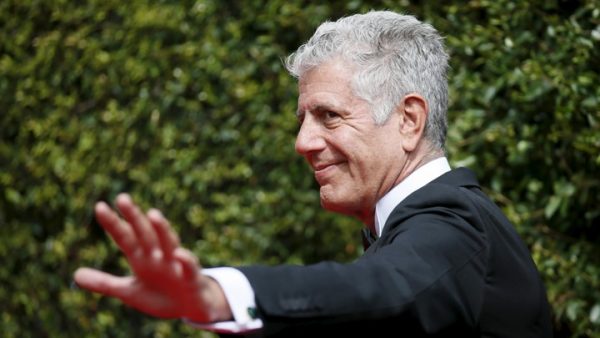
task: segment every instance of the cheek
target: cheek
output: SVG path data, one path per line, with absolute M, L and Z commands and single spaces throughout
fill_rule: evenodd
M 378 170 L 380 166 L 381 154 L 388 152 L 388 146 L 386 141 L 381 139 L 380 135 L 375 134 L 372 132 L 365 131 L 359 132 L 358 130 L 348 127 L 344 129 L 336 131 L 330 135 L 329 143 L 331 151 L 337 156 L 344 158 L 348 163 L 348 167 L 350 174 L 355 180 L 365 181 L 374 171 Z
M 353 170 L 355 175 L 360 175 L 361 179 L 366 180 L 370 177 L 374 175 L 380 169 L 381 153 L 380 149 L 367 147 L 363 144 L 359 144 L 355 149 L 350 150 L 350 159 L 349 159 L 352 164 Z
M 400 159 L 383 146 L 376 148 L 367 148 L 363 150 L 353 162 L 351 170 L 354 179 L 357 185 L 359 184 L 361 189 L 369 191 L 374 189 L 378 190 L 380 186 L 392 173 Z

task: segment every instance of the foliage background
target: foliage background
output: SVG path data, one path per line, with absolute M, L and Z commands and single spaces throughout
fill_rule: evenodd
M 91 213 L 96 200 L 112 201 L 117 193 L 128 190 L 142 205 L 162 208 L 180 233 L 184 245 L 194 251 L 206 266 L 291 262 L 308 263 L 323 259 L 349 261 L 361 253 L 358 222 L 320 210 L 317 189 L 308 168 L 294 152 L 296 82 L 283 71 L 281 59 L 309 37 L 321 21 L 371 9 L 391 9 L 410 13 L 433 24 L 445 37 L 452 57 L 450 125 L 448 151 L 451 164 L 471 167 L 526 240 L 546 282 L 554 312 L 557 337 L 600 337 L 600 125 L 600 4 L 597 0 L 563 1 L 343 1 L 319 4 L 299 0 L 251 1 L 223 1 L 7 0 L 0 2 L 0 259 L 0 327 L 2 337 L 214 337 L 209 333 L 197 331 L 176 320 L 155 320 L 122 306 L 118 302 L 71 288 L 72 272 L 83 264 L 122 274 L 128 273 L 122 257 L 95 223 Z

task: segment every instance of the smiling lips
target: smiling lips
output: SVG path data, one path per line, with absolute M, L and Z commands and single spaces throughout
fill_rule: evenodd
M 322 164 L 318 164 L 313 166 L 314 172 L 315 177 L 318 182 L 320 185 L 324 184 L 327 178 L 331 173 L 337 167 L 339 163 L 335 162 L 336 163 Z

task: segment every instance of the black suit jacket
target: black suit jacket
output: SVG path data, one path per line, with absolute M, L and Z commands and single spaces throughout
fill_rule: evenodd
M 255 266 L 239 268 L 247 277 L 255 291 L 258 313 L 265 325 L 259 335 L 278 337 L 388 337 L 548 337 L 552 336 L 549 310 L 545 290 L 528 250 L 504 215 L 481 191 L 473 173 L 466 168 L 458 168 L 445 174 L 410 195 L 395 208 L 388 220 L 381 236 L 358 260 L 348 264 L 326 262 L 305 266 L 286 265 L 273 267 Z

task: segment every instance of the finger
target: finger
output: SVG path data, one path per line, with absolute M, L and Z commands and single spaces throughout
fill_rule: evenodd
M 87 268 L 80 268 L 75 271 L 74 277 L 75 281 L 79 287 L 108 296 L 115 297 L 125 301 L 132 293 L 132 285 L 133 277 L 119 277 L 95 269 Z
M 158 240 L 155 231 L 146 217 L 140 210 L 138 206 L 133 202 L 128 194 L 118 194 L 116 201 L 117 205 L 123 216 L 130 224 L 139 242 L 147 254 L 151 253 L 156 249 L 158 249 Z
M 177 235 L 173 230 L 167 219 L 163 215 L 159 210 L 155 209 L 150 209 L 147 214 L 149 220 L 154 229 L 156 234 L 165 259 L 172 259 L 174 250 L 180 245 L 179 239 Z
M 189 280 L 196 279 L 201 267 L 196 257 L 188 250 L 181 247 L 178 247 L 174 252 L 173 257 L 179 262 L 182 269 L 182 272 L 184 279 Z
M 105 202 L 98 202 L 95 207 L 96 218 L 100 224 L 113 239 L 119 248 L 129 257 L 139 245 L 134 232 L 130 225 L 122 220 Z

